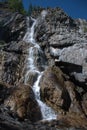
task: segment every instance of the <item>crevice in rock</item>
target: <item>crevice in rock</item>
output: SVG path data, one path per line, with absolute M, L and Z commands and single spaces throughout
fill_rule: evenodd
M 22 54 L 23 54 L 22 50 L 15 50 L 4 49 L 2 50 L 9 53 Z
M 82 98 L 80 94 L 81 93 L 77 93 L 79 92 L 75 89 L 74 90 L 76 95 L 76 99 L 78 102 L 82 112 L 85 116 L 87 119 L 87 116 L 82 106 Z
M 75 82 L 73 83 L 80 87 L 83 88 L 84 91 L 80 94 L 85 94 L 83 93 L 87 92 L 87 87 L 86 82 L 82 82 L 75 79 L 75 77 L 70 75 L 70 80 L 73 82 Z
M 2 104 L 6 98 L 8 98 L 11 93 L 12 93 L 13 89 L 12 87 L 10 88 L 9 89 L 9 85 L 5 83 L 1 82 L 0 83 L 0 104 Z
M 64 88 L 64 91 L 63 89 L 61 97 L 63 100 L 63 104 L 61 108 L 66 112 L 64 113 L 68 112 L 71 104 L 71 99 L 69 94 L 67 90 Z
M 59 67 L 65 74 L 69 75 L 71 81 L 76 85 L 82 88 L 83 88 L 84 91 L 87 92 L 87 88 L 86 81 L 82 82 L 76 79 L 74 75 L 71 75 L 72 72 L 82 73 L 82 66 L 80 65 L 75 64 L 62 61 L 55 61 L 55 65 Z M 82 93 L 84 93 L 83 91 Z
M 56 49 L 56 48 L 59 49 L 67 48 L 72 46 L 77 43 L 64 43 L 64 45 L 60 44 L 61 45 L 55 44 L 51 44 L 50 46 Z
M 80 65 L 75 64 L 67 62 L 61 61 L 55 61 L 55 65 L 59 67 L 60 69 L 61 67 L 61 69 L 64 73 L 69 74 L 72 72 L 76 72 L 81 73 L 82 71 L 82 66 Z

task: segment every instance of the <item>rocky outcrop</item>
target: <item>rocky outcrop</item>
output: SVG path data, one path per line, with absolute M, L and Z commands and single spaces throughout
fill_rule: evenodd
M 82 91 L 78 91 L 79 86 L 74 85 L 70 80 L 68 76 L 61 71 L 58 67 L 54 66 L 49 68 L 44 72 L 40 82 L 41 90 L 41 97 L 43 101 L 44 101 L 56 111 L 58 112 L 58 115 L 57 120 L 51 121 L 37 121 L 41 119 L 41 113 L 38 105 L 35 99 L 35 97 L 31 87 L 26 85 L 21 84 L 17 87 L 12 86 L 8 84 L 2 83 L 0 83 L 0 91 L 2 94 L 0 98 L 4 100 L 1 101 L 2 104 L 4 101 L 4 105 L 5 106 L 1 105 L 0 110 L 0 127 L 6 129 L 17 129 L 19 130 L 24 129 L 28 130 L 29 129 L 51 129 L 55 130 L 60 129 L 60 130 L 64 129 L 67 130 L 67 128 L 76 130 L 77 128 L 85 130 L 87 129 L 87 121 L 86 117 L 87 113 L 86 110 L 87 106 L 86 99 L 86 93 L 82 96 L 80 92 Z M 33 124 L 31 122 L 32 120 Z M 22 119 L 22 123 L 21 121 Z
M 1 8 L 0 6 L 0 13 L 1 11 L 0 16 L 0 31 L 1 29 L 0 34 L 0 40 L 4 40 L 6 42 L 16 41 L 16 42 L 21 40 L 23 37 L 25 33 L 26 29 L 26 21 L 25 16 L 22 15 L 16 12 L 17 13 L 12 13 L 11 10 L 10 10 L 7 8 L 3 7 L 4 5 L 5 4 L 1 5 L 0 4 Z
M 71 104 L 71 100 L 70 96 L 68 92 L 64 86 L 65 86 L 64 83 L 64 79 L 66 79 L 66 78 L 59 68 L 53 67 L 52 68 L 48 68 L 44 73 L 42 77 L 40 82 L 41 92 L 41 96 L 43 100 L 57 111 L 59 112 L 62 111 L 62 110 L 66 112 L 67 111 L 69 111 L 69 108 Z
M 0 80 L 4 80 L 3 81 L 8 83 L 13 84 L 13 85 L 18 83 L 21 77 L 22 71 L 20 68 L 24 66 L 23 65 L 24 58 L 23 60 L 24 55 L 23 54 L 25 50 L 26 44 L 23 42 L 19 42 L 22 40 L 26 30 L 26 17 L 22 15 L 17 12 L 13 13 L 8 7 L 8 4 L 6 3 L 0 3 Z M 21 64 L 22 66 L 20 66 Z
M 6 99 L 4 103 L 6 105 L 4 106 L 11 110 L 12 114 L 17 114 L 18 117 L 22 119 L 27 118 L 25 119 L 29 119 L 34 122 L 35 121 L 41 120 L 42 119 L 42 115 L 41 114 L 40 109 L 37 102 L 36 102 L 34 94 L 30 86 L 20 85 L 19 87 L 15 88 L 15 89 L 11 95 Z
M 86 130 L 87 128 L 87 68 L 87 54 L 86 50 L 87 46 L 87 36 L 86 27 L 87 21 L 79 19 L 78 20 L 74 20 L 66 14 L 59 8 L 53 9 L 49 8 L 41 12 L 43 9 L 38 10 L 31 15 L 38 19 L 37 20 L 35 28 L 35 40 L 40 46 L 42 50 L 40 51 L 36 48 L 31 49 L 31 44 L 22 41 L 25 33 L 26 27 L 25 16 L 17 13 L 13 13 L 6 8 L 4 11 L 1 7 L 0 9 L 1 13 L 0 14 L 0 41 L 0 58 L 0 129 L 5 130 L 9 129 L 18 130 L 31 130 L 33 129 L 38 130 L 42 130 L 46 129 L 51 130 L 64 130 L 71 129 L 77 130 L 77 128 L 80 130 Z M 42 120 L 42 116 L 39 105 L 35 98 L 34 91 L 33 93 L 32 87 L 36 80 L 40 72 L 44 71 L 40 81 L 40 91 L 41 99 L 49 106 L 53 108 L 57 115 L 57 119 L 52 121 Z M 37 67 L 37 71 L 29 71 L 27 74 L 27 84 L 29 85 L 25 85 L 25 73 L 30 69 L 26 67 L 28 63 L 29 59 L 26 58 L 33 53 L 29 54 L 29 47 L 33 52 L 35 67 Z M 32 24 L 33 20 L 31 17 L 30 20 L 29 26 L 33 25 Z M 44 72 L 45 66 L 47 68 Z
M 80 126 L 80 121 L 75 122 L 76 121 L 75 120 L 79 119 L 83 120 L 83 118 L 85 122 L 83 122 L 82 126 L 83 126 L 87 127 L 86 123 L 85 125 L 87 118 L 86 120 L 87 113 L 86 115 L 86 107 L 87 109 L 86 102 L 86 98 L 85 93 L 82 97 L 81 94 L 81 92 L 79 92 L 80 87 L 75 85 L 70 81 L 69 77 L 62 72 L 58 67 L 54 66 L 53 67 L 49 67 L 44 73 L 41 79 L 40 84 L 41 94 L 41 98 L 42 100 L 56 111 L 58 112 L 58 118 L 62 116 L 62 118 L 64 113 L 67 116 L 63 117 L 68 119 L 65 121 L 67 122 L 70 115 L 71 120 L 70 123 L 71 121 L 70 125 L 71 124 L 74 126 L 74 123 L 76 123 L 75 126 L 76 124 L 79 128 Z M 82 98 L 83 96 L 83 100 Z
M 67 62 L 75 64 L 80 65 L 83 67 L 83 73 L 86 73 L 87 67 L 86 57 L 87 53 L 86 49 L 87 45 L 86 43 L 81 43 L 83 44 L 76 44 L 71 47 L 60 49 L 55 49 L 52 47 L 50 47 L 50 52 L 52 56 L 53 54 L 54 58 L 56 55 L 56 59 L 59 59 L 57 60 Z M 58 57 L 60 58 L 57 58 Z
M 21 80 L 22 76 L 23 72 L 24 74 L 24 69 L 21 68 L 24 66 L 24 60 L 26 56 L 25 53 L 25 49 L 27 46 L 25 42 L 18 42 L 20 43 L 13 42 L 12 44 L 4 48 L 2 52 L 1 50 L 1 54 L 3 54 L 3 60 L 1 60 L 1 66 L 2 68 L 1 73 L 1 77 L 0 77 L 2 81 L 3 79 L 3 81 L 8 83 L 11 84 L 15 85 L 13 84 L 19 84 L 17 83 Z M 20 81 L 23 82 L 23 81 L 24 80 Z
M 36 27 L 36 39 L 39 43 L 43 50 L 44 50 L 48 60 L 49 65 L 54 62 L 55 64 L 55 60 L 57 60 L 72 63 L 80 65 L 83 67 L 83 74 L 85 71 L 85 74 L 87 69 L 86 56 L 87 38 L 87 34 L 86 30 L 84 33 L 84 28 L 86 28 L 87 21 L 85 20 L 74 20 L 68 16 L 68 15 L 64 13 L 64 11 L 59 8 L 54 8 L 56 9 L 47 9 L 47 14 L 44 21 L 41 17 L 38 19 L 42 19 L 37 21 L 39 21 Z M 53 58 L 53 62 L 52 60 Z

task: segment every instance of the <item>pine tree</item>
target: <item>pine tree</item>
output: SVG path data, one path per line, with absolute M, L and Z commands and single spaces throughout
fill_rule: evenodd
M 8 0 L 9 7 L 14 11 L 24 14 L 25 12 L 23 5 L 22 0 Z
M 30 16 L 33 10 L 33 7 L 31 3 L 30 4 L 28 10 L 28 15 Z

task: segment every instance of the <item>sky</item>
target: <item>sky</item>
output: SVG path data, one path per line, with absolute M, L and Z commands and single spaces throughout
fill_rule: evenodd
M 73 18 L 77 19 L 78 18 L 86 19 L 87 21 L 87 0 L 23 0 L 23 2 L 25 9 L 28 9 L 30 3 L 32 3 L 32 5 L 38 5 L 44 7 L 48 7 L 46 6 L 53 7 L 59 7 L 63 9 L 67 14 Z

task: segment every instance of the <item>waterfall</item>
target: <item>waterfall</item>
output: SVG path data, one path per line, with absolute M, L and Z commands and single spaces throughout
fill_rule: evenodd
M 29 52 L 27 60 L 28 64 L 27 65 L 27 73 L 25 75 L 25 84 L 27 84 L 29 72 L 34 72 L 38 74 L 37 80 L 36 81 L 33 86 L 33 90 L 37 101 L 40 107 L 42 113 L 43 119 L 48 120 L 56 119 L 56 115 L 54 111 L 44 103 L 41 101 L 40 96 L 40 88 L 39 83 L 43 73 L 43 70 L 42 72 L 40 71 L 39 70 L 35 64 L 34 62 L 35 58 L 34 56 L 35 52 L 34 50 L 35 48 L 38 52 L 42 52 L 41 48 L 40 47 L 36 42 L 34 38 L 34 32 L 35 26 L 37 22 L 38 21 L 32 18 L 30 19 L 34 22 L 33 23 L 31 27 L 29 27 L 29 17 L 27 17 L 27 31 L 23 39 L 23 40 L 29 44 L 33 45 L 30 47 L 29 46 L 28 52 Z

